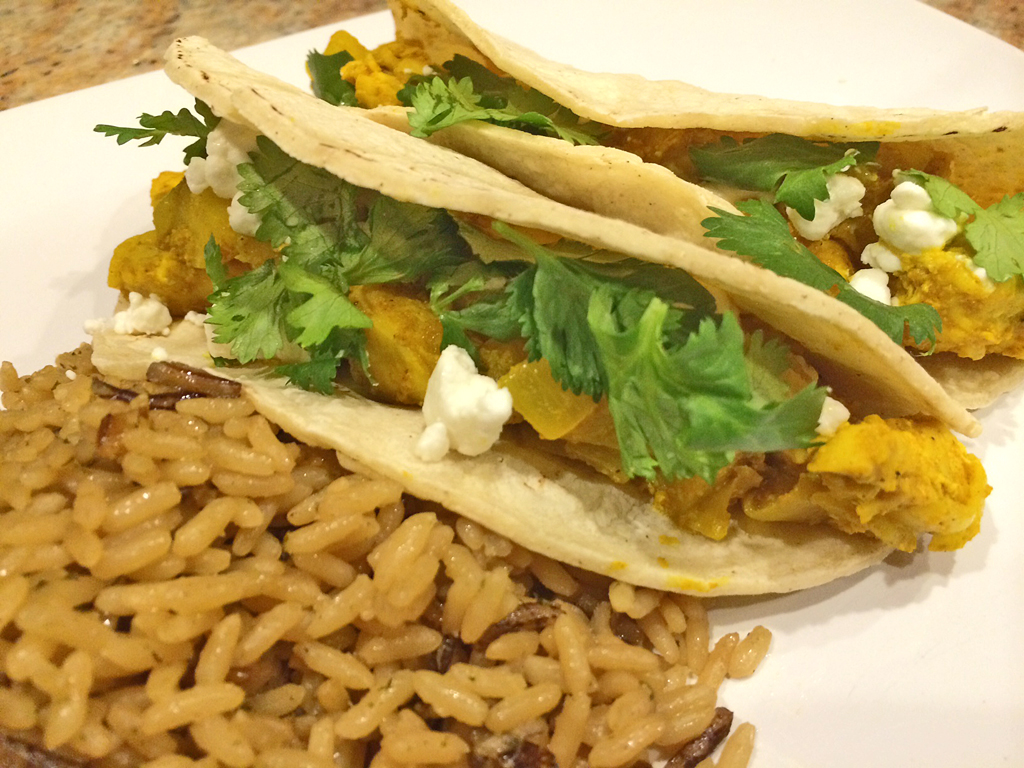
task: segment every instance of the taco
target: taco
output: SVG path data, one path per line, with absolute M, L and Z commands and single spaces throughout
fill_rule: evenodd
M 449 0 L 391 1 L 398 41 L 370 52 L 341 32 L 327 49 L 332 63 L 352 58 L 341 72 L 354 88 L 339 96 L 328 80 L 327 59 L 314 82 L 320 95 L 374 108 L 374 118 L 481 160 L 552 198 L 692 242 L 714 240 L 718 248 L 831 294 L 861 311 L 898 343 L 926 356 L 919 358 L 966 407 L 980 407 L 1024 379 L 1024 113 L 844 107 L 711 92 L 682 82 L 646 80 L 640 76 L 590 73 L 548 60 L 480 26 Z M 410 114 L 383 105 L 401 102 L 412 107 Z
M 160 130 L 194 135 L 185 180 L 161 178 L 154 187 L 156 229 L 123 243 L 111 263 L 110 284 L 133 295 L 115 322 L 94 328 L 94 362 L 102 372 L 138 378 L 155 359 L 218 367 L 218 375 L 238 379 L 263 415 L 306 443 L 334 448 L 352 465 L 395 480 L 419 498 L 434 500 L 536 552 L 625 581 L 677 591 L 726 594 L 784 592 L 829 581 L 877 562 L 893 547 L 912 551 L 926 534 L 933 550 L 959 548 L 977 532 L 988 486 L 982 468 L 950 431 L 977 434 L 978 426 L 902 349 L 858 313 L 800 284 L 713 251 L 552 201 L 481 163 L 382 126 L 358 109 L 341 109 L 251 70 L 199 38 L 177 40 L 167 55 L 167 74 L 197 98 L 197 114 L 161 115 Z M 175 314 L 209 313 L 142 327 L 155 310 L 146 294 L 170 300 Z M 238 171 L 229 187 L 234 203 L 200 187 L 226 167 Z M 121 138 L 143 138 L 136 130 L 97 126 Z M 243 226 L 256 235 L 225 234 L 231 220 Z

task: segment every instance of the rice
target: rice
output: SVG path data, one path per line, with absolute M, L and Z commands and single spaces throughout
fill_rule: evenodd
M 0 368 L 3 403 L 0 424 L 0 755 L 55 749 L 93 766 L 325 768 L 332 766 L 500 765 L 627 766 L 673 758 L 673 765 L 714 765 L 711 753 L 724 741 L 718 766 L 747 766 L 753 746 L 753 727 L 742 723 L 726 741 L 731 721 L 716 699 L 724 679 L 750 676 L 766 655 L 771 635 L 762 627 L 712 643 L 704 604 L 693 598 L 643 589 L 580 571 L 525 550 L 473 521 L 408 495 L 394 482 L 344 471 L 331 451 L 296 442 L 256 412 L 244 397 L 183 397 L 166 409 L 150 396 L 168 390 L 139 382 L 100 381 L 85 346 L 32 376 L 18 377 L 10 363 Z

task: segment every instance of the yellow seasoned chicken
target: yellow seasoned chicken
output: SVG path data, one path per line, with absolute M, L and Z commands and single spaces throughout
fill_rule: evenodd
M 108 285 L 125 293 L 132 291 L 159 295 L 174 315 L 180 316 L 189 311 L 206 311 L 206 298 L 214 288 L 205 270 L 204 249 L 212 234 L 216 238 L 229 274 L 235 275 L 258 266 L 277 254 L 270 245 L 234 231 L 230 226 L 227 212 L 229 201 L 218 197 L 209 189 L 198 195 L 191 193 L 181 173 L 165 173 L 156 178 L 151 187 L 154 230 L 130 238 L 115 248 L 108 274 Z
M 997 283 L 978 274 L 965 254 L 952 246 L 945 249 L 933 248 L 916 255 L 897 251 L 904 268 L 893 276 L 893 296 L 900 304 L 927 303 L 936 308 L 943 320 L 943 329 L 937 340 L 936 352 L 951 351 L 963 357 L 980 359 L 987 354 L 998 353 L 1019 358 L 1024 357 L 1024 284 L 1019 276 Z
M 869 533 L 897 549 L 914 551 L 921 535 L 931 534 L 930 550 L 959 549 L 978 532 L 985 500 L 990 491 L 982 465 L 947 428 L 930 419 L 883 419 L 873 414 L 859 423 L 845 423 L 819 446 L 769 455 L 748 453 L 721 471 L 712 486 L 699 477 L 653 485 L 655 505 L 681 527 L 719 541 L 727 536 L 734 514 L 742 513 L 757 520 L 831 524 L 848 533 Z M 608 406 L 564 390 L 551 376 L 546 364 L 521 363 L 499 382 L 512 392 L 515 410 L 545 438 L 563 440 L 562 452 L 588 463 L 611 478 L 623 481 L 614 428 Z M 802 359 L 795 357 L 794 387 L 806 384 L 807 370 L 799 370 Z
M 332 35 L 324 54 L 331 55 L 346 51 L 353 57 L 352 61 L 342 67 L 341 76 L 355 86 L 357 101 L 365 108 L 399 104 L 397 94 L 412 75 L 420 75 L 429 70 L 426 53 L 419 46 L 400 40 L 387 43 L 369 51 L 350 34 L 342 30 Z

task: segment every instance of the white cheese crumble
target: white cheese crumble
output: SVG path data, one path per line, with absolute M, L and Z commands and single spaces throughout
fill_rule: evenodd
M 941 248 L 957 234 L 959 227 L 956 220 L 938 214 L 933 207 L 929 194 L 923 187 L 910 181 L 903 181 L 894 188 L 889 199 L 876 208 L 872 217 L 874 228 L 879 237 L 897 249 L 913 254 L 918 254 L 930 248 Z
M 863 211 L 861 203 L 866 191 L 864 184 L 854 177 L 844 174 L 835 174 L 827 180 L 828 200 L 814 200 L 815 212 L 813 219 L 809 221 L 792 208 L 786 207 L 787 215 L 800 235 L 804 238 L 811 241 L 822 239 L 837 225 L 848 219 L 861 215 Z
M 169 360 L 169 355 L 166 349 L 160 345 L 153 348 L 150 358 L 156 362 L 163 362 Z
M 841 425 L 849 420 L 850 412 L 842 403 L 835 399 L 827 396 L 824 400 L 816 431 L 821 437 L 829 437 L 833 436 Z
M 223 120 L 207 136 L 207 158 L 196 157 L 192 159 L 186 169 L 185 176 L 186 183 L 193 194 L 199 194 L 209 188 L 219 197 L 232 200 L 228 210 L 230 227 L 239 234 L 254 235 L 260 223 L 260 218 L 250 212 L 237 201 L 240 196 L 238 189 L 241 178 L 237 170 L 237 165 L 250 162 L 249 153 L 257 148 L 255 132 L 244 126 Z
M 147 298 L 136 292 L 129 292 L 129 306 L 123 310 L 119 311 L 109 320 L 101 319 L 85 321 L 85 331 L 91 335 L 107 330 L 124 335 L 169 335 L 172 319 L 170 312 L 157 296 L 152 295 Z
M 503 426 L 512 413 L 512 396 L 506 388 L 499 388 L 494 379 L 478 373 L 472 358 L 463 348 L 452 345 L 444 349 L 429 379 L 422 409 L 427 426 L 416 445 L 416 455 L 424 461 L 439 461 L 450 448 L 469 456 L 479 455 L 490 449 L 499 437 Z
M 888 273 L 896 272 L 902 270 L 902 262 L 899 256 L 881 242 L 878 242 L 869 244 L 865 247 L 861 255 L 861 260 L 868 266 L 882 271 Z
M 188 311 L 182 320 L 188 322 L 200 327 L 203 327 L 209 318 L 209 314 L 193 311 Z
M 888 283 L 889 275 L 880 269 L 874 268 L 860 269 L 852 275 L 849 282 L 854 289 L 863 295 L 887 305 L 892 305 L 891 292 Z

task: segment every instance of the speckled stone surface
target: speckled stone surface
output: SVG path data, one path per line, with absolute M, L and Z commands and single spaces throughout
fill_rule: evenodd
M 158 68 L 163 52 L 172 40 L 182 35 L 201 34 L 229 50 L 385 8 L 384 0 L 0 0 L 0 110 L 51 96 Z M 925 0 L 931 5 L 1024 49 L 1024 4 L 1018 0 Z
M 160 68 L 164 50 L 178 37 L 199 33 L 227 51 L 386 8 L 386 0 L 0 0 L 0 109 Z

